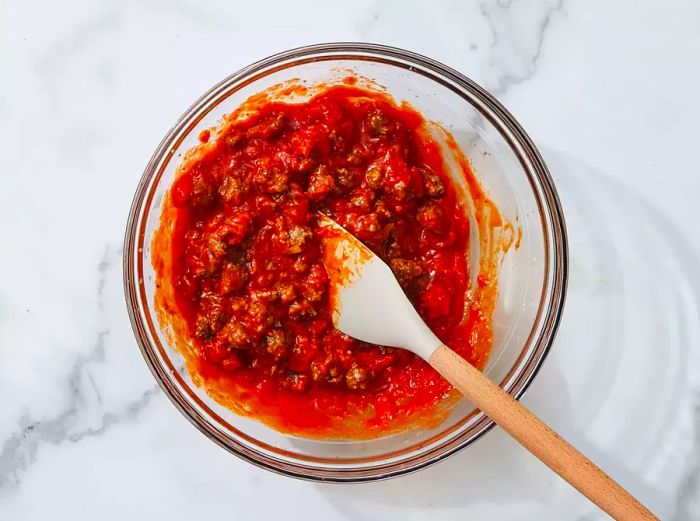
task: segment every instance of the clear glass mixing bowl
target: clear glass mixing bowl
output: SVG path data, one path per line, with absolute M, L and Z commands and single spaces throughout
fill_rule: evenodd
M 340 79 L 351 70 L 382 85 L 398 101 L 407 101 L 429 120 L 435 120 L 454 135 L 480 181 L 505 218 L 522 230 L 520 245 L 507 254 L 499 274 L 499 297 L 494 318 L 494 346 L 485 372 L 515 398 L 521 396 L 538 371 L 552 343 L 562 311 L 567 281 L 567 242 L 561 207 L 551 178 L 537 149 L 515 119 L 489 94 L 465 76 L 431 59 L 404 50 L 371 44 L 335 43 L 304 47 L 278 54 L 238 71 L 208 91 L 177 121 L 154 153 L 142 177 L 133 202 L 126 231 L 124 254 L 124 281 L 127 304 L 134 332 L 147 364 L 167 396 L 201 432 L 227 450 L 252 463 L 289 476 L 322 481 L 351 482 L 375 480 L 411 472 L 434 463 L 477 441 L 494 424 L 464 399 L 453 408 L 447 420 L 434 429 L 417 430 L 378 439 L 358 441 L 329 441 L 302 439 L 282 434 L 252 419 L 235 415 L 194 385 L 177 350 L 170 344 L 154 313 L 155 278 L 151 262 L 151 241 L 159 220 L 163 198 L 173 180 L 183 153 L 197 144 L 199 131 L 216 125 L 221 116 L 236 109 L 248 96 L 295 77 L 312 84 Z

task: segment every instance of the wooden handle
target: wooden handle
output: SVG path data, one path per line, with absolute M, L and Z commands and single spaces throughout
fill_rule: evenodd
M 436 370 L 473 403 L 534 455 L 594 503 L 618 521 L 658 520 L 658 518 L 598 467 L 562 438 L 549 427 L 469 363 L 446 346 L 440 346 L 431 356 L 429 362 Z

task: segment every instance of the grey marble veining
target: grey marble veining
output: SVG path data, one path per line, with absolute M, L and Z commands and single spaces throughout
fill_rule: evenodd
M 486 82 L 486 86 L 494 95 L 503 96 L 511 86 L 520 84 L 530 79 L 535 75 L 549 27 L 555 17 L 561 14 L 564 7 L 564 0 L 539 2 L 539 8 L 535 9 L 536 15 L 530 20 L 532 29 L 528 30 L 529 38 L 525 41 L 520 37 L 513 38 L 512 23 L 522 12 L 513 12 L 519 9 L 528 12 L 533 10 L 533 6 L 511 1 L 497 1 L 480 3 L 480 9 L 490 28 L 493 36 L 493 40 L 490 47 L 487 67 L 496 69 L 492 78 Z
M 97 332 L 92 345 L 87 355 L 77 356 L 65 380 L 64 392 L 67 396 L 67 405 L 50 418 L 36 418 L 24 414 L 17 420 L 17 430 L 0 444 L 0 498 L 7 487 L 19 486 L 23 475 L 36 460 L 40 448 L 46 444 L 58 446 L 64 443 L 77 443 L 88 437 L 102 436 L 113 426 L 121 422 L 134 421 L 148 405 L 152 397 L 158 390 L 155 385 L 114 410 L 104 409 L 98 384 L 90 371 L 91 365 L 105 363 L 105 345 L 111 329 L 107 328 Z M 118 267 L 121 261 L 121 249 L 114 249 L 107 246 L 103 256 L 97 266 L 99 276 L 97 286 L 98 299 L 96 303 L 101 313 L 105 311 L 104 295 L 108 276 L 118 274 Z M 94 427 L 76 428 L 77 421 L 85 412 L 85 403 L 89 401 L 88 394 L 97 401 L 101 410 L 98 425 Z

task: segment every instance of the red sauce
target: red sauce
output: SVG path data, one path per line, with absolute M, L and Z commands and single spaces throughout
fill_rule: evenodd
M 167 199 L 163 218 L 172 220 L 167 241 L 154 241 L 154 249 L 166 247 L 171 263 L 156 265 L 159 286 L 171 284 L 177 314 L 183 319 L 192 347 L 191 368 L 205 384 L 215 384 L 217 398 L 241 413 L 251 415 L 284 432 L 317 437 L 368 437 L 390 432 L 414 419 L 430 416 L 451 391 L 451 386 L 423 361 L 408 351 L 363 343 L 333 329 L 326 271 L 316 224 L 316 212 L 326 213 L 350 231 L 390 265 L 418 312 L 442 341 L 477 366 L 483 365 L 490 345 L 490 313 L 468 297 L 468 220 L 444 166 L 439 147 L 427 134 L 422 116 L 410 108 L 394 104 L 388 96 L 353 86 L 334 86 L 299 104 L 262 101 L 244 121 L 231 119 L 216 134 L 205 131 L 200 136 L 202 150 L 185 161 Z

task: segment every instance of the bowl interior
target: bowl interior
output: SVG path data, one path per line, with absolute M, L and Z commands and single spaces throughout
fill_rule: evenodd
M 551 338 L 546 338 L 546 318 L 550 316 L 552 238 L 541 188 L 531 177 L 522 143 L 508 131 L 489 107 L 483 91 L 471 92 L 457 82 L 411 60 L 368 52 L 357 56 L 336 52 L 316 53 L 306 57 L 280 58 L 253 66 L 218 85 L 193 106 L 165 139 L 146 172 L 132 210 L 134 245 L 132 258 L 126 259 L 127 269 L 135 270 L 132 298 L 132 315 L 146 360 L 175 403 L 207 435 L 230 450 L 258 464 L 297 476 L 325 479 L 371 479 L 403 472 L 436 460 L 480 437 L 488 428 L 490 423 L 465 400 L 455 405 L 444 423 L 433 429 L 423 429 L 366 441 L 325 441 L 304 439 L 283 435 L 250 418 L 238 416 L 218 404 L 192 382 L 179 353 L 171 346 L 154 313 L 155 276 L 151 263 L 151 241 L 159 220 L 163 198 L 172 182 L 184 153 L 197 144 L 199 131 L 216 126 L 222 116 L 234 110 L 251 95 L 295 77 L 310 85 L 342 79 L 352 72 L 381 84 L 396 101 L 407 101 L 428 120 L 436 121 L 454 136 L 484 188 L 504 217 L 523 233 L 517 249 L 512 248 L 505 257 L 499 276 L 499 296 L 494 319 L 494 345 L 485 373 L 513 394 L 520 392 L 534 374 Z M 455 183 L 465 184 L 460 171 L 455 176 Z M 476 247 L 471 260 L 479 255 Z

